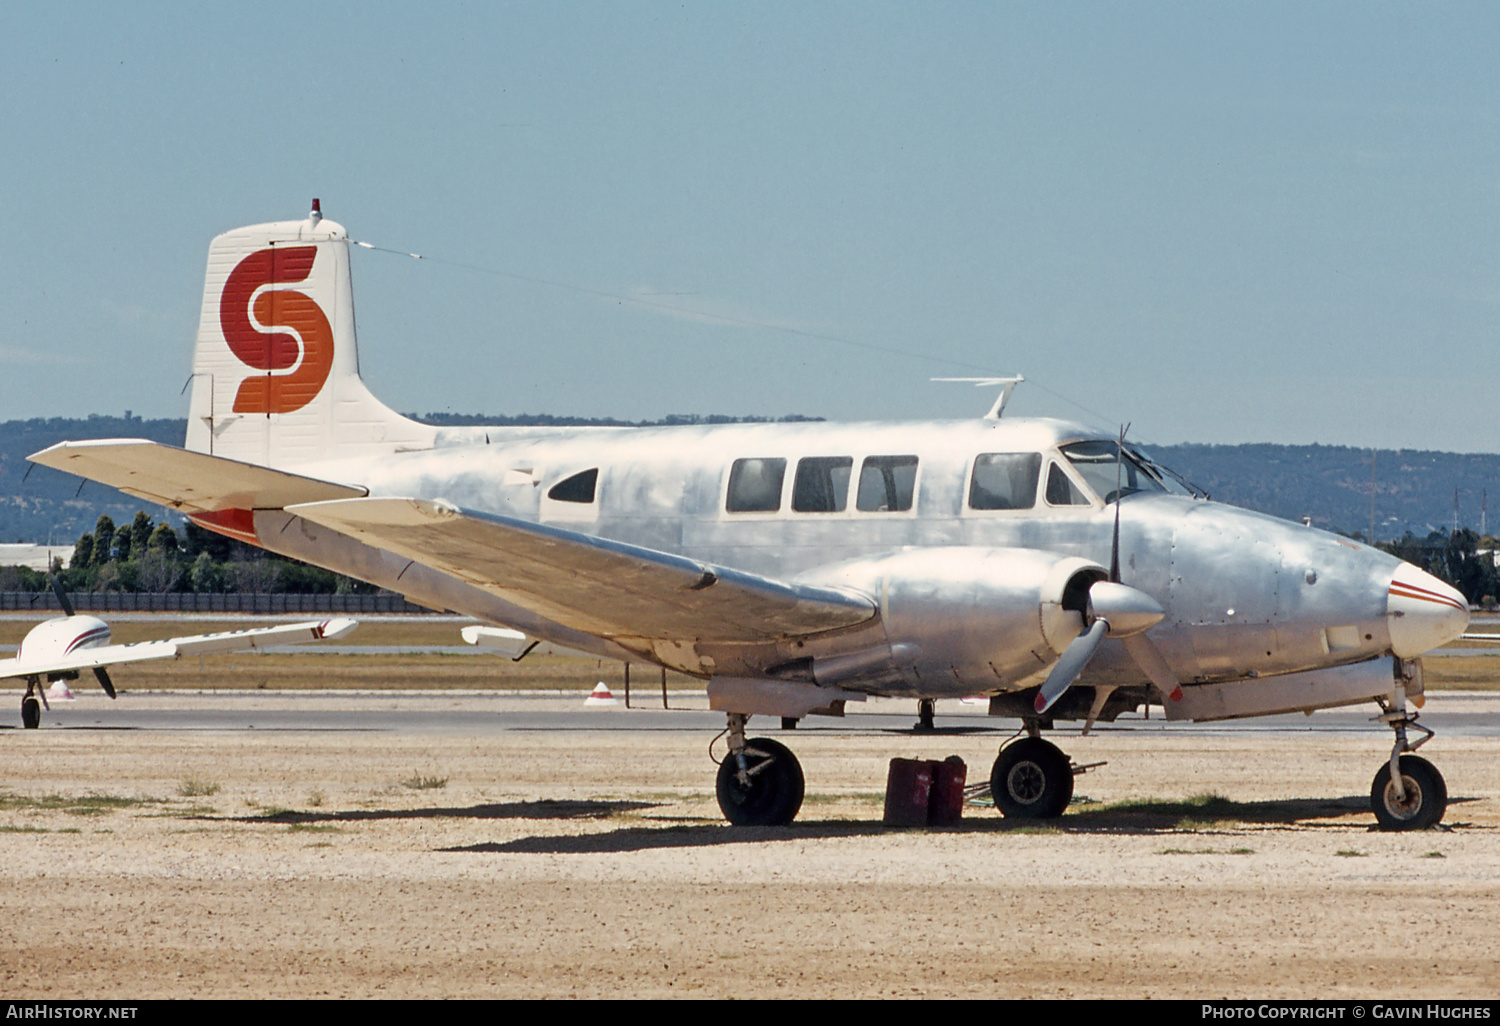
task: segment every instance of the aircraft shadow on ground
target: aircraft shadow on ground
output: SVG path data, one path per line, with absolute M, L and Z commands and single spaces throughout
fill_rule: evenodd
M 1143 802 L 1093 809 L 1077 808 L 1055 821 L 1006 820 L 987 808 L 971 809 L 959 824 L 924 829 L 933 833 L 1165 835 L 1234 833 L 1244 828 L 1275 828 L 1302 829 L 1349 825 L 1350 816 L 1369 817 L 1368 829 L 1376 829 L 1365 796 L 1339 798 L 1246 802 L 1220 798 Z M 878 820 L 800 820 L 787 827 L 736 827 L 720 823 L 661 827 L 623 826 L 619 829 L 582 835 L 544 835 L 439 849 L 446 852 L 533 854 L 613 854 L 660 849 L 882 835 L 911 828 L 886 827 Z M 1454 798 L 1450 803 L 1474 800 Z
M 656 802 L 587 800 L 579 801 L 538 800 L 532 801 L 481 804 L 464 807 L 428 807 L 413 809 L 372 809 L 316 811 L 279 810 L 252 816 L 197 816 L 191 818 L 247 823 L 305 824 L 329 824 L 370 821 L 431 818 L 552 820 L 557 819 L 605 819 L 615 815 L 659 807 Z
M 1247 828 L 1314 829 L 1329 826 L 1350 827 L 1350 817 L 1369 817 L 1368 829 L 1376 829 L 1365 796 L 1243 802 L 1214 796 L 1175 801 L 1142 801 L 1097 807 L 1075 806 L 1061 819 L 1045 821 L 1003 818 L 991 809 L 970 807 L 958 824 L 920 828 L 887 827 L 879 820 L 801 820 L 784 827 L 735 827 L 722 822 L 644 826 L 636 822 L 589 834 L 548 834 L 437 849 L 444 852 L 486 854 L 613 854 L 651 850 L 886 835 L 896 830 L 957 834 L 1053 834 L 1168 835 L 1234 833 Z M 251 816 L 190 816 L 197 820 L 259 824 L 311 825 L 411 819 L 444 818 L 479 820 L 605 820 L 663 806 L 659 802 L 588 800 L 540 800 L 451 807 L 433 806 L 413 809 L 277 810 Z M 1449 805 L 1481 800 L 1454 797 Z
M 787 827 L 738 827 L 723 823 L 658 827 L 633 826 L 613 831 L 583 835 L 555 835 L 527 837 L 505 842 L 494 842 L 438 849 L 445 852 L 462 853 L 563 854 L 616 854 L 670 848 L 687 848 L 723 845 L 878 835 L 890 830 L 877 822 L 841 821 L 800 821 Z

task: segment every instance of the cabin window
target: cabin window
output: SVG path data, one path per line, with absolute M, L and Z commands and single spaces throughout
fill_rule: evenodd
M 570 476 L 552 487 L 546 495 L 549 499 L 558 501 L 585 504 L 594 502 L 598 476 L 598 468 L 593 468 Z
M 869 456 L 863 462 L 858 486 L 857 509 L 866 512 L 905 512 L 912 508 L 918 459 L 915 455 Z
M 853 462 L 851 457 L 812 457 L 799 460 L 793 486 L 792 507 L 793 511 L 821 513 L 845 511 Z
M 786 462 L 783 458 L 750 458 L 735 460 L 731 468 L 725 508 L 730 512 L 774 512 L 779 510 Z
M 1045 496 L 1047 504 L 1055 506 L 1090 505 L 1090 500 L 1056 462 L 1049 465 Z
M 1028 509 L 1034 507 L 1040 473 L 1041 457 L 1039 453 L 993 453 L 980 455 L 975 459 L 969 496 L 969 507 L 976 510 L 1005 510 Z

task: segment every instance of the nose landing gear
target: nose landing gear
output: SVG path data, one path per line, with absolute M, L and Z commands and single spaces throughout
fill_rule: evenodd
M 41 718 L 41 702 L 45 702 L 45 696 L 40 687 L 39 679 L 34 676 L 27 678 L 28 686 L 21 703 L 22 721 L 24 729 L 35 729 L 39 727 Z
M 1424 829 L 1440 822 L 1446 809 L 1448 795 L 1445 781 L 1437 769 L 1425 759 L 1411 754 L 1434 736 L 1434 732 L 1417 723 L 1418 713 L 1406 709 L 1406 679 L 1399 672 L 1390 700 L 1379 700 L 1383 711 L 1377 719 L 1391 727 L 1396 735 L 1389 761 L 1379 769 L 1372 783 L 1371 804 L 1380 829 L 1391 831 Z M 1407 730 L 1409 726 L 1425 735 L 1414 742 L 1408 741 Z

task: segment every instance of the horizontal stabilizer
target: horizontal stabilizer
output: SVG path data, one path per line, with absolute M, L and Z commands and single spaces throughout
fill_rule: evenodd
M 863 623 L 876 615 L 872 599 L 833 588 L 786 583 L 674 555 L 551 526 L 459 508 L 440 501 L 399 498 L 368 498 L 300 505 L 286 511 L 463 580 L 574 629 L 597 636 L 677 640 L 762 641 L 821 632 Z
M 235 460 L 189 451 L 143 439 L 110 439 L 60 443 L 27 457 L 32 462 L 87 478 L 147 501 L 191 513 L 233 509 L 277 509 L 293 504 L 365 496 L 365 488 L 324 481 Z

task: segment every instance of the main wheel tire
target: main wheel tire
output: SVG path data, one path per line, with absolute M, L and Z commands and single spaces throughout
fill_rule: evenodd
M 997 808 L 1008 818 L 1046 819 L 1060 816 L 1071 800 L 1074 782 L 1070 759 L 1054 745 L 1040 738 L 1025 738 L 1003 749 L 995 761 L 991 777 L 991 790 Z
M 41 709 L 39 700 L 32 696 L 23 697 L 21 710 L 23 727 L 27 729 L 35 729 L 39 727 L 41 716 Z
M 737 826 L 763 826 L 786 825 L 794 819 L 803 801 L 805 782 L 800 764 L 792 752 L 779 742 L 766 738 L 754 738 L 746 742 L 745 756 L 750 777 L 748 787 L 739 780 L 739 760 L 731 752 L 720 765 L 717 776 L 716 791 L 721 810 L 730 823 Z
M 1371 804 L 1380 829 L 1391 831 L 1424 829 L 1441 821 L 1447 802 L 1446 784 L 1438 770 L 1425 759 L 1412 755 L 1401 755 L 1400 769 L 1405 798 L 1398 798 L 1391 779 L 1389 762 L 1382 764 L 1372 783 Z

